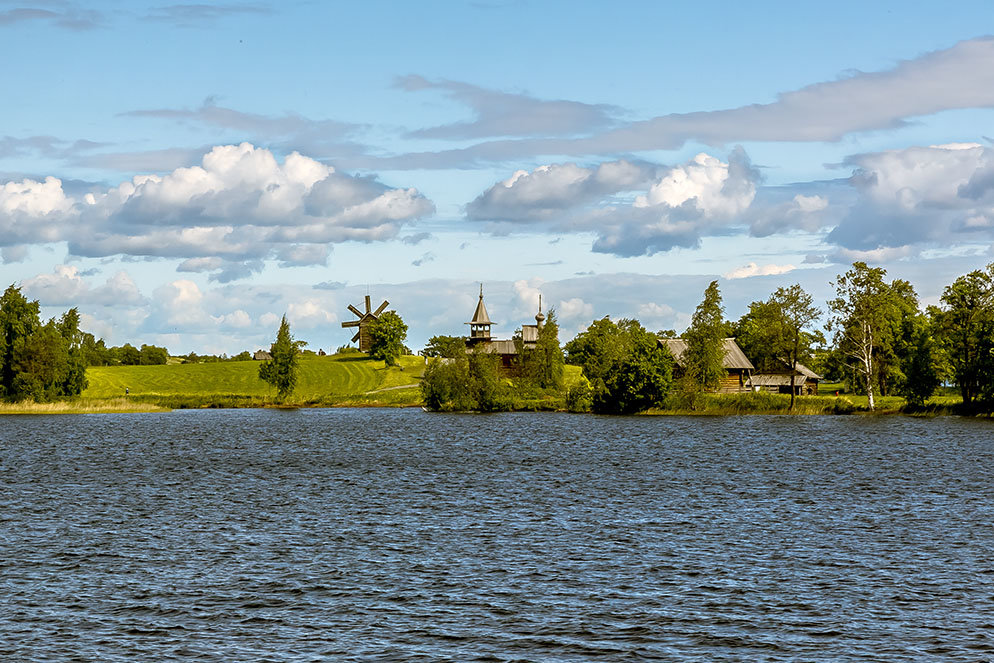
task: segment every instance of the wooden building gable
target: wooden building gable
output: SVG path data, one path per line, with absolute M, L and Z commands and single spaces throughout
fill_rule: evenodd
M 744 392 L 749 390 L 749 380 L 754 367 L 733 338 L 724 338 L 723 343 L 724 354 L 723 359 L 723 367 L 726 373 L 719 386 L 718 391 L 724 393 Z M 676 372 L 679 376 L 685 367 L 684 356 L 687 349 L 687 340 L 680 338 L 658 339 L 659 344 L 668 350 L 674 359 Z

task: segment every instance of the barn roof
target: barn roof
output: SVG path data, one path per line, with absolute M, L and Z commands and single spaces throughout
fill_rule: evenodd
M 750 383 L 753 386 L 790 386 L 791 380 L 791 376 L 782 374 L 756 374 L 751 376 Z M 795 377 L 794 386 L 803 386 L 807 380 L 806 376 L 800 375 Z
M 796 365 L 797 371 L 802 375 L 808 379 L 815 380 L 820 380 L 824 379 L 823 376 L 819 375 L 804 365 L 799 362 Z
M 823 376 L 816 373 L 804 365 L 798 362 L 796 366 L 797 370 L 796 375 L 804 377 L 805 379 L 815 381 L 824 379 Z M 790 368 L 788 363 L 784 362 L 782 364 L 782 369 L 779 369 L 766 371 L 761 375 L 781 375 L 789 377 L 790 373 Z
M 754 366 L 744 354 L 733 338 L 726 338 L 722 340 L 725 353 L 723 359 L 723 366 L 726 370 L 731 369 L 743 369 L 754 370 Z M 659 343 L 670 351 L 678 365 L 683 366 L 683 356 L 687 348 L 687 340 L 680 338 L 659 339 Z
M 494 354 L 509 355 L 518 354 L 513 340 L 491 340 L 488 342 L 480 343 L 477 350 L 488 354 Z

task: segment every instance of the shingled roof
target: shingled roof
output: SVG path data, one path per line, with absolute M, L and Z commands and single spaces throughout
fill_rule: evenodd
M 474 313 L 473 318 L 468 324 L 477 325 L 489 325 L 493 324 L 490 319 L 483 300 L 482 286 L 478 303 Z
M 744 354 L 733 338 L 726 338 L 722 341 L 725 352 L 723 359 L 723 369 L 741 369 L 754 370 L 754 366 Z M 659 339 L 660 345 L 667 348 L 673 356 L 678 366 L 684 366 L 683 356 L 687 348 L 687 340 L 680 338 Z

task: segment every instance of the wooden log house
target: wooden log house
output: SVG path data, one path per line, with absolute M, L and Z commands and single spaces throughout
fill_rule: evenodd
M 750 377 L 754 367 L 733 338 L 724 338 L 723 343 L 724 354 L 723 361 L 723 367 L 726 373 L 722 379 L 717 390 L 720 393 L 737 393 L 750 391 Z M 687 340 L 680 338 L 659 339 L 660 345 L 669 350 L 675 361 L 674 378 L 682 376 L 685 367 L 683 358 L 687 348 Z

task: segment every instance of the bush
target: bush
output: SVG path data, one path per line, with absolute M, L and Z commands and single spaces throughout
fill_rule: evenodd
M 592 391 L 589 383 L 584 377 L 582 379 L 569 387 L 566 392 L 565 401 L 567 410 L 571 412 L 590 412 L 592 405 Z
M 470 411 L 491 412 L 511 410 L 514 405 L 514 397 L 506 380 L 501 377 L 499 370 L 499 360 L 497 356 L 484 353 L 478 353 L 450 359 L 434 358 L 430 360 L 422 379 L 421 388 L 422 399 L 426 408 L 433 411 Z

